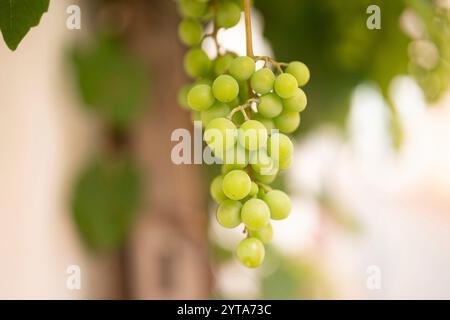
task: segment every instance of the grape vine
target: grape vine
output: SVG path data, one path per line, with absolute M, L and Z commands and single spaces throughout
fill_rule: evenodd
M 298 61 L 287 63 L 278 62 L 271 57 L 254 55 L 253 51 L 250 8 L 250 0 L 177 0 L 178 8 L 183 18 L 179 25 L 178 31 L 180 40 L 190 48 L 184 58 L 184 70 L 194 81 L 181 89 L 179 95 L 180 104 L 191 111 L 193 120 L 201 120 L 204 127 L 204 140 L 214 154 L 222 163 L 222 174 L 213 179 L 210 188 L 211 197 L 218 203 L 216 215 L 218 223 L 225 228 L 235 228 L 244 223 L 246 237 L 238 245 L 236 255 L 242 264 L 253 269 L 260 266 L 264 259 L 265 247 L 272 239 L 273 235 L 271 220 L 281 220 L 287 218 L 291 210 L 291 200 L 282 190 L 274 190 L 270 186 L 280 171 L 287 169 L 291 164 L 293 157 L 293 144 L 287 135 L 295 131 L 300 126 L 300 114 L 305 108 L 308 101 L 302 87 L 308 82 L 310 75 L 306 65 Z M 223 50 L 217 38 L 218 31 L 222 28 L 226 29 L 237 25 L 244 11 L 246 30 L 246 56 L 239 56 L 233 52 Z M 213 38 L 217 54 L 212 61 L 201 46 L 206 38 Z M 204 32 L 210 24 L 214 25 L 211 33 Z M 257 70 L 256 63 L 262 60 L 263 66 Z

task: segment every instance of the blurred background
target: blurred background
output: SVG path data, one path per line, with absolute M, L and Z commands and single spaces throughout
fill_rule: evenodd
M 313 78 L 305 88 L 309 101 L 296 137 L 295 163 L 276 183 L 290 191 L 294 207 L 289 219 L 274 224 L 275 237 L 262 268 L 248 271 L 233 258 L 233 251 L 242 234 L 219 227 L 214 218 L 215 207 L 208 195 L 208 184 L 218 168 L 198 165 L 175 166 L 170 160 L 171 132 L 177 128 L 193 128 L 189 113 L 177 105 L 178 90 L 188 81 L 183 72 L 182 61 L 185 50 L 177 38 L 178 15 L 175 1 L 161 0 L 60 0 L 51 2 L 38 27 L 32 29 L 14 53 L 1 41 L 0 47 L 0 299 L 80 299 L 246 299 L 381 299 L 450 298 L 450 0 L 354 0 L 350 1 L 308 0 L 254 0 L 253 22 L 255 54 L 273 56 L 280 61 L 301 60 L 309 66 Z M 228 49 L 245 54 L 243 18 L 236 27 L 219 33 L 219 39 Z M 81 29 L 70 30 L 66 25 L 73 4 L 81 8 Z M 378 5 L 381 15 L 381 29 L 368 29 L 366 22 L 373 13 L 366 10 L 371 5 Z M 74 269 L 79 266 L 81 288 L 67 286 Z M 213 56 L 213 44 L 204 41 L 204 49 Z

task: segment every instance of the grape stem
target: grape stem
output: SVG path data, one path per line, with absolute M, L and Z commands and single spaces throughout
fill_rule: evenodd
M 275 67 L 279 74 L 283 73 L 284 72 L 282 68 L 282 67 L 286 67 L 289 65 L 286 63 L 282 62 L 278 62 L 272 58 L 267 56 L 256 56 L 255 55 L 254 60 L 259 61 L 265 61 L 265 66 L 267 66 L 267 64 L 271 64 L 274 68 Z
M 259 99 L 254 98 L 250 98 L 252 99 L 247 100 L 245 104 L 239 106 L 232 109 L 227 118 L 231 120 L 233 116 L 236 112 L 242 112 L 243 115 L 246 121 L 250 120 L 245 110 L 246 109 L 250 107 L 251 107 L 252 103 L 259 103 Z
M 266 192 L 271 191 L 272 189 L 269 185 L 259 182 L 255 182 Z
M 245 23 L 246 39 L 246 46 L 247 56 L 251 57 L 252 58 L 254 57 L 253 48 L 252 34 L 251 19 L 251 13 L 250 0 L 243 0 L 244 8 Z

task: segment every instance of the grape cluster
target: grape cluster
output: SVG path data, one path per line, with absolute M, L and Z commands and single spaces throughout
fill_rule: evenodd
M 180 104 L 191 111 L 193 120 L 201 120 L 204 127 L 204 140 L 216 158 L 220 159 L 222 164 L 222 173 L 213 180 L 210 187 L 211 196 L 218 204 L 216 215 L 218 223 L 225 228 L 235 228 L 243 224 L 247 237 L 237 246 L 236 255 L 243 265 L 252 268 L 258 267 L 264 260 L 265 250 L 264 245 L 272 241 L 273 231 L 270 221 L 285 219 L 291 212 L 291 203 L 289 197 L 282 191 L 273 189 L 269 186 L 275 179 L 280 171 L 287 169 L 291 164 L 293 156 L 293 145 L 287 134 L 294 132 L 300 125 L 300 112 L 305 109 L 307 102 L 306 95 L 300 87 L 309 81 L 309 70 L 303 62 L 280 63 L 268 57 L 240 56 L 228 51 L 222 52 L 218 43 L 216 59 L 210 59 L 201 47 L 203 40 L 211 35 L 217 43 L 217 29 L 235 26 L 239 21 L 242 9 L 241 1 L 227 0 L 178 0 L 179 9 L 183 19 L 179 26 L 179 37 L 184 44 L 191 46 L 184 58 L 184 67 L 187 74 L 194 79 L 193 83 L 181 88 L 179 96 Z M 214 27 L 212 34 L 204 34 L 205 25 L 212 20 Z M 256 61 L 261 61 L 265 64 L 257 70 Z

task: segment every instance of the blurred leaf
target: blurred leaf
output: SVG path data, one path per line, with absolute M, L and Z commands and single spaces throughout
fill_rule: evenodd
M 110 36 L 99 36 L 95 43 L 95 45 L 89 48 L 74 48 L 72 55 L 72 59 L 79 88 L 82 97 L 87 106 L 104 117 L 109 124 L 117 128 L 122 129 L 127 128 L 130 124 L 139 114 L 145 104 L 146 93 L 149 87 L 149 83 L 145 67 L 122 46 L 119 40 Z
M 96 250 L 113 250 L 119 248 L 124 242 L 128 232 L 131 223 L 139 206 L 141 193 L 141 187 L 138 170 L 133 163 L 128 160 L 121 158 L 112 160 L 104 161 L 95 160 L 91 163 L 82 174 L 75 188 L 73 202 L 72 204 L 75 221 L 85 242 L 92 248 Z
M 12 50 L 16 50 L 19 44 L 31 28 L 39 24 L 42 15 L 48 10 L 49 4 L 49 0 L 0 0 L 0 29 L 3 35 L 3 37 L 8 47 Z

